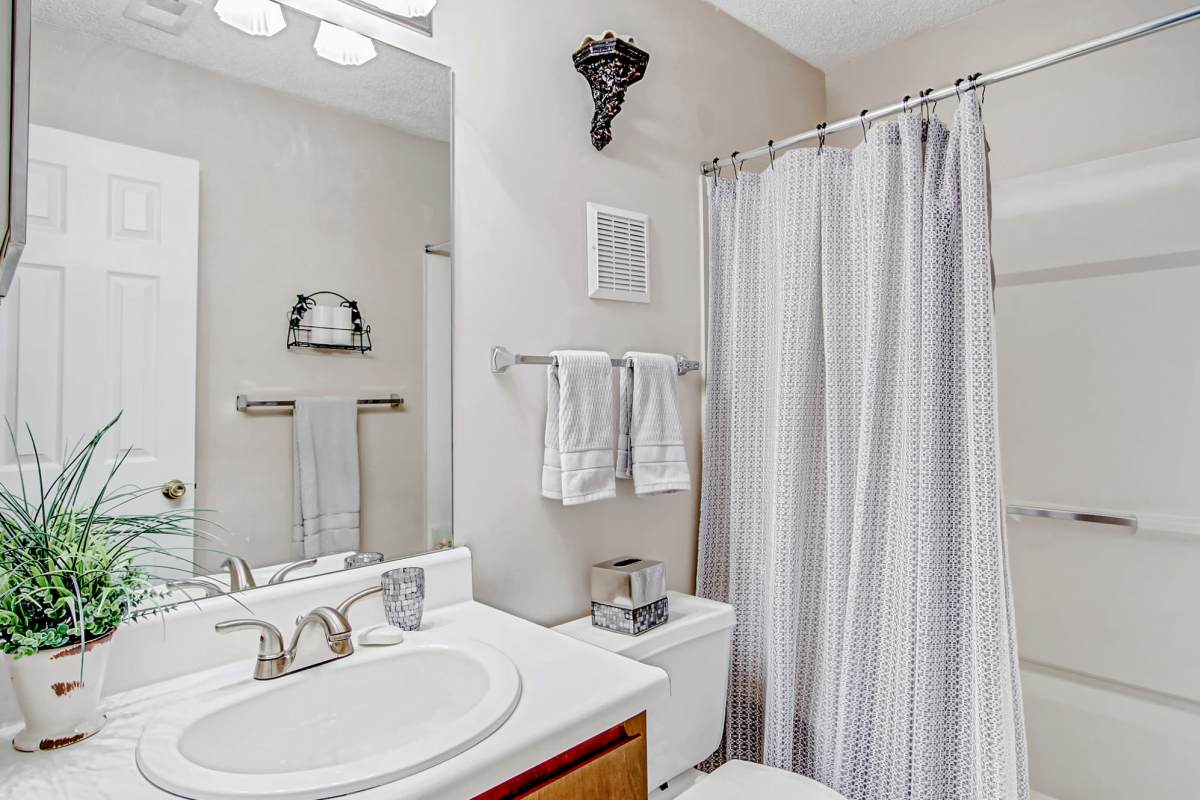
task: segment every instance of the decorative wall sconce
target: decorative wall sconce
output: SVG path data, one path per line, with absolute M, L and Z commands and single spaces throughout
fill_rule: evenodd
M 612 139 L 611 123 L 621 109 L 627 88 L 643 77 L 649 60 L 649 53 L 637 47 L 630 36 L 619 37 L 609 30 L 601 35 L 585 37 L 580 47 L 573 55 L 575 67 L 589 82 L 595 108 L 591 128 L 592 143 L 597 150 L 602 150 Z

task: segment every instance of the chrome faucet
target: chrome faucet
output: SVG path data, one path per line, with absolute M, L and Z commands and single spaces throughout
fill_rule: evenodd
M 351 626 L 346 617 L 351 607 L 360 600 L 381 592 L 383 587 L 377 586 L 355 593 L 336 607 L 320 606 L 299 618 L 289 646 L 284 648 L 282 634 L 276 626 L 264 621 L 252 619 L 239 619 L 216 623 L 215 630 L 219 633 L 252 629 L 260 630 L 259 650 L 254 671 L 255 680 L 270 680 L 351 655 L 354 651 Z M 316 624 L 324 630 L 324 648 L 302 645 L 302 635 L 309 626 Z
M 317 607 L 301 618 L 288 647 L 284 648 L 282 635 L 277 627 L 261 620 L 247 619 L 230 620 L 216 624 L 215 630 L 220 633 L 250 629 L 260 630 L 259 650 L 254 671 L 255 680 L 270 680 L 351 655 L 354 651 L 351 639 L 351 628 L 344 616 L 335 609 L 328 607 Z M 308 626 L 314 624 L 321 626 L 324 632 L 325 649 L 301 648 L 301 636 Z

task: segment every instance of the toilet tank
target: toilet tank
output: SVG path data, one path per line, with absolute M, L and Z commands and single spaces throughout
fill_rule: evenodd
M 669 621 L 638 636 L 630 636 L 593 627 L 588 616 L 556 627 L 556 631 L 664 670 L 669 678 L 670 696 L 664 707 L 647 709 L 649 786 L 654 787 L 668 781 L 707 758 L 719 747 L 724 725 L 732 629 L 735 621 L 732 607 L 724 603 L 668 591 Z

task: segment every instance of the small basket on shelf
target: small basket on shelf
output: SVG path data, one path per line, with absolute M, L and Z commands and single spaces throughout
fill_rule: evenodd
M 365 324 L 356 301 L 332 291 L 320 291 L 309 294 L 298 294 L 296 302 L 289 313 L 288 348 L 299 347 L 333 350 L 354 351 L 365 354 L 372 349 L 370 326 Z M 337 305 L 318 302 L 317 297 L 326 296 L 337 299 Z

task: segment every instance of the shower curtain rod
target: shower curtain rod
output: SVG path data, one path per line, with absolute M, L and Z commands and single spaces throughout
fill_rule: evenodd
M 845 118 L 746 152 L 734 152 L 730 157 L 701 163 L 702 174 L 712 174 L 722 167 L 769 155 L 803 142 L 835 132 L 866 125 L 875 120 L 947 98 L 972 87 L 980 88 L 1098 51 L 1179 25 L 1200 18 L 1200 4 L 1184 10 L 1001 69 L 964 79 L 915 99 L 907 99 L 873 111 L 867 111 L 857 116 Z

